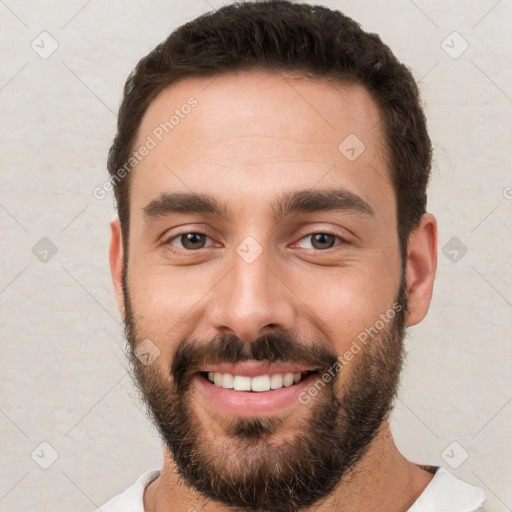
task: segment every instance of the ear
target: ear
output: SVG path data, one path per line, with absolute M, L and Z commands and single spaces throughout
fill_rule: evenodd
M 122 284 L 123 256 L 123 242 L 120 222 L 117 216 L 111 221 L 111 236 L 109 254 L 110 267 L 118 308 L 123 318 L 125 310 L 124 299 Z
M 413 231 L 409 237 L 407 256 L 406 277 L 408 295 L 407 310 L 405 320 L 406 326 L 412 326 L 417 324 L 423 320 L 427 313 L 429 308 L 432 296 L 435 273 L 437 266 L 437 252 L 438 248 L 437 233 L 437 221 L 433 215 L 427 213 L 422 216 L 419 226 Z

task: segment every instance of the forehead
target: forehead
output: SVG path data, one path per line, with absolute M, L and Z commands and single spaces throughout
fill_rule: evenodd
M 360 85 L 312 79 L 297 75 L 257 71 L 245 71 L 207 77 L 188 77 L 167 87 L 151 102 L 141 122 L 135 150 L 151 139 L 153 147 L 132 172 L 131 195 L 134 205 L 139 211 L 160 192 L 190 191 L 226 194 L 236 192 L 238 197 L 273 194 L 280 190 L 311 187 L 318 183 L 323 187 L 340 185 L 342 179 L 344 187 L 363 197 L 379 196 L 393 204 L 394 196 L 387 164 L 386 150 L 379 109 L 369 92 Z
M 191 110 L 195 137 L 188 137 L 188 144 L 200 145 L 203 141 L 218 142 L 229 137 L 244 136 L 238 130 L 242 124 L 249 122 L 253 125 L 252 135 L 271 136 L 277 134 L 298 139 L 302 142 L 315 139 L 326 141 L 328 136 L 337 131 L 339 136 L 348 128 L 352 129 L 354 134 L 364 135 L 368 130 L 380 125 L 380 116 L 377 105 L 366 88 L 359 84 L 322 79 L 311 79 L 299 74 L 279 73 L 252 70 L 248 71 L 227 73 L 208 77 L 190 77 L 180 80 L 161 91 L 147 108 L 138 131 L 137 143 L 142 143 L 144 135 L 155 131 L 161 124 L 169 121 L 173 113 L 177 114 L 193 98 L 198 105 Z M 183 113 L 171 121 L 173 135 L 190 135 L 186 124 L 181 122 L 189 116 Z M 294 122 L 299 117 L 303 118 L 301 123 Z

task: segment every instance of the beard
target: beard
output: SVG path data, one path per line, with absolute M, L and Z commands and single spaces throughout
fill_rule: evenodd
M 404 357 L 405 317 L 407 302 L 406 283 L 402 272 L 402 280 L 395 304 L 401 306 L 389 322 L 351 360 L 350 374 L 345 378 L 343 368 L 334 375 L 307 404 L 297 405 L 291 414 L 297 416 L 292 430 L 288 424 L 287 434 L 280 435 L 280 430 L 287 418 L 280 416 L 218 416 L 204 411 L 193 386 L 199 367 L 205 364 L 240 363 L 249 360 L 298 364 L 320 369 L 316 383 L 339 363 L 339 358 L 329 345 L 316 340 L 302 340 L 288 332 L 261 336 L 250 343 L 230 335 L 219 335 L 210 340 L 184 339 L 178 347 L 168 368 L 162 368 L 155 364 L 145 365 L 135 356 L 134 349 L 146 338 L 135 321 L 135 312 L 129 298 L 125 274 L 123 280 L 125 307 L 125 332 L 132 377 L 150 416 L 174 461 L 178 473 L 188 487 L 192 488 L 205 498 L 233 509 L 267 512 L 294 512 L 306 509 L 331 495 L 343 477 L 355 472 L 357 464 L 369 448 L 389 412 L 397 395 Z M 221 432 L 214 438 L 212 425 Z

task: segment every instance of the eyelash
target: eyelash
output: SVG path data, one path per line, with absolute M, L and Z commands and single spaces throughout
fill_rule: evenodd
M 184 231 L 180 233 L 175 234 L 170 238 L 163 242 L 163 245 L 169 246 L 173 252 L 184 252 L 189 253 L 200 252 L 209 248 L 204 247 L 200 249 L 192 250 L 183 249 L 172 246 L 171 242 L 179 238 L 184 235 L 189 234 L 195 234 L 205 236 L 211 239 L 211 238 L 207 233 L 200 231 L 193 230 L 195 231 Z M 343 244 L 347 244 L 350 242 L 336 233 L 328 230 L 323 230 L 321 231 L 316 231 L 308 234 L 299 239 L 297 243 L 305 239 L 314 235 L 319 234 L 331 235 L 340 240 L 341 243 L 327 249 L 305 249 L 308 251 L 314 253 L 323 253 L 335 250 L 337 246 Z

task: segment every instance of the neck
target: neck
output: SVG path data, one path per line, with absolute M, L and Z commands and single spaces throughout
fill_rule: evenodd
M 432 479 L 433 475 L 406 459 L 398 450 L 391 434 L 387 419 L 364 456 L 342 479 L 333 493 L 315 507 L 315 512 L 333 512 L 341 507 L 346 512 L 405 512 L 409 509 Z M 207 512 L 231 512 L 231 508 L 207 500 L 191 488 L 186 486 L 179 477 L 174 462 L 167 451 L 164 455 L 164 463 L 160 476 L 147 487 L 144 496 L 144 511 L 149 512 L 190 512 L 196 510 Z

